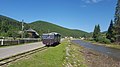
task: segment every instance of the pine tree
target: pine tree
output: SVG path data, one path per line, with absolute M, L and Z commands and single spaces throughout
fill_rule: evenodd
M 110 40 L 112 42 L 114 42 L 114 34 L 113 29 L 114 29 L 113 25 L 113 21 L 111 19 L 110 25 L 106 34 L 106 38 Z
M 98 24 L 99 25 L 95 25 L 94 31 L 93 34 L 93 38 L 96 40 L 100 35 L 100 25 Z
M 97 28 L 98 36 L 100 36 L 100 30 L 101 32 L 100 28 L 100 25 L 98 24 Z
M 96 38 L 97 37 L 96 33 L 97 35 L 97 26 L 96 24 L 94 30 L 93 34 L 93 38 Z
M 116 9 L 115 13 L 115 17 L 114 22 L 115 22 L 114 26 L 114 30 L 116 41 L 116 42 L 120 42 L 120 0 L 118 0 Z

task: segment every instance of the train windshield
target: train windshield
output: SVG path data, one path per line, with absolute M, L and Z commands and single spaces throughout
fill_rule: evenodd
M 53 39 L 54 37 L 54 35 L 42 35 L 42 39 Z

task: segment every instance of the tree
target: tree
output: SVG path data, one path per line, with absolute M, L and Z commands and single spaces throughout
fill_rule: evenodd
M 115 36 L 115 40 L 116 42 L 120 42 L 120 0 L 118 0 L 115 13 L 115 17 L 114 22 L 115 22 L 114 27 L 114 31 L 115 35 L 113 36 Z
M 98 24 L 99 25 L 95 25 L 94 32 L 93 31 L 93 36 L 94 40 L 96 40 L 97 42 L 97 40 L 100 35 L 100 25 Z
M 113 25 L 114 27 L 113 22 L 111 19 L 110 25 L 106 34 L 106 38 L 110 40 L 112 42 L 114 42 L 115 39 L 114 36 L 113 28 L 114 29 Z
M 97 35 L 97 26 L 96 24 L 94 30 L 93 34 L 93 38 L 96 38 L 97 37 L 96 33 Z
M 101 32 L 99 23 L 97 28 L 98 36 L 102 35 L 101 34 L 100 32 Z

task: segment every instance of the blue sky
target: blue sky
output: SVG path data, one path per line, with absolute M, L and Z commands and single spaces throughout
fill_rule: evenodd
M 19 21 L 22 21 L 20 20 L 24 19 L 24 21 L 28 23 L 39 20 L 47 21 L 64 27 L 72 29 L 76 29 L 83 30 L 88 32 L 92 32 L 96 24 L 100 24 L 101 28 L 101 31 L 105 31 L 107 30 L 110 23 L 111 19 L 114 19 L 115 8 L 116 6 L 117 0 L 0 0 L 0 14 L 3 15 L 13 18 Z

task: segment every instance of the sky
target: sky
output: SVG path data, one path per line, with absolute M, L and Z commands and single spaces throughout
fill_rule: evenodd
M 99 24 L 101 29 L 101 31 L 106 31 L 108 29 L 111 19 L 115 20 L 114 19 L 115 8 L 116 6 L 117 0 L 0 0 L 0 15 L 2 15 L 10 17 L 19 21 L 22 21 L 20 20 L 24 19 L 24 22 L 30 23 L 39 20 L 41 20 L 50 22 L 54 24 L 60 25 L 60 26 L 72 29 L 77 29 L 82 30 L 88 32 L 93 32 L 94 28 L 95 25 Z

